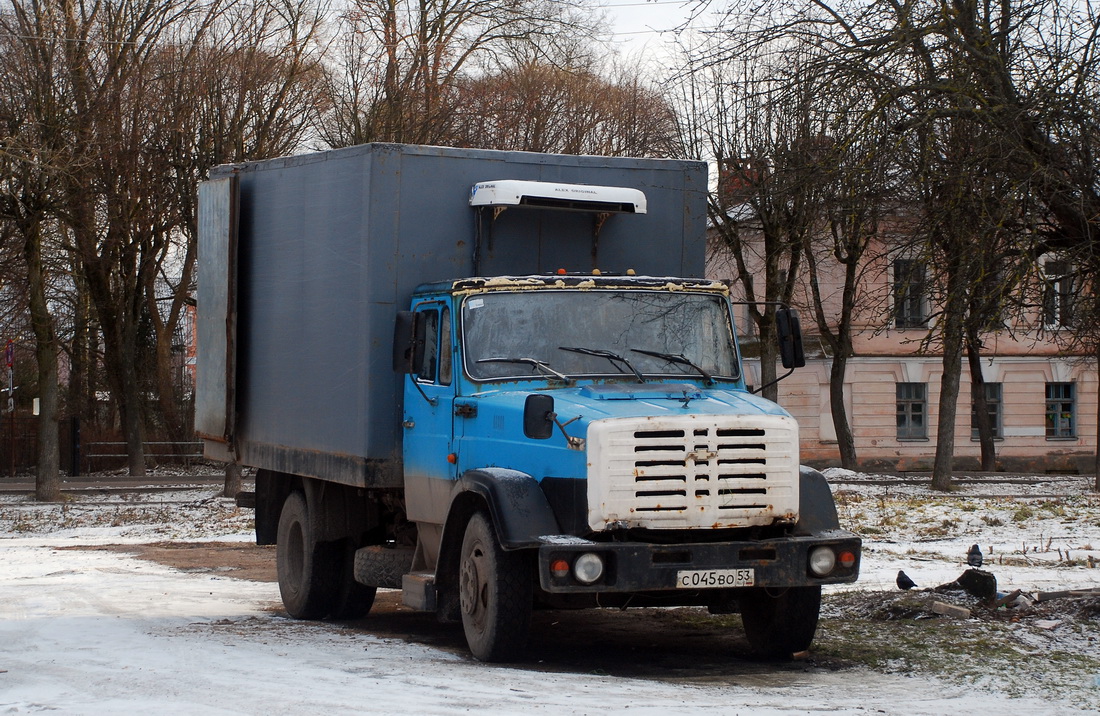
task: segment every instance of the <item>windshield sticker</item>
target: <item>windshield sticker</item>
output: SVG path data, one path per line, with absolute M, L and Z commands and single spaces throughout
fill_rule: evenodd
M 467 302 L 467 308 L 471 309 L 476 309 L 482 307 L 484 304 L 484 298 L 475 298 L 477 299 L 472 299 Z

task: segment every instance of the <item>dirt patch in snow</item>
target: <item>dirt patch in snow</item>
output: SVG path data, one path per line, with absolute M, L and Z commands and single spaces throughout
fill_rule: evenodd
M 58 549 L 105 551 L 128 554 L 185 572 L 196 573 L 208 573 L 251 581 L 276 582 L 275 547 L 236 542 L 158 542 L 146 544 L 106 545 L 62 547 Z

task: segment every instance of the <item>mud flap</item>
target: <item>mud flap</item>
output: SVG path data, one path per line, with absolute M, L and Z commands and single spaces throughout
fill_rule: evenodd
M 824 476 L 818 471 L 806 466 L 800 466 L 799 520 L 794 534 L 809 535 L 840 528 L 839 518 L 830 488 Z

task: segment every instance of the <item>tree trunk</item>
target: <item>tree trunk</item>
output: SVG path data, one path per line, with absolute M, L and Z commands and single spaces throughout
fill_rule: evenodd
M 86 412 L 94 404 L 86 397 L 91 390 L 86 387 L 90 382 L 87 344 L 88 326 L 88 317 L 85 308 L 86 295 L 77 283 L 74 301 L 72 336 L 70 344 L 69 375 L 67 394 L 68 409 L 70 414 L 90 419 L 94 413 Z
M 854 436 L 848 418 L 843 394 L 844 382 L 846 374 L 847 356 L 838 354 L 833 359 L 830 371 L 830 409 L 838 444 L 842 468 L 853 470 L 857 469 L 857 456 L 854 441 Z
M 944 312 L 942 375 L 938 405 L 937 428 L 937 438 L 931 488 L 947 492 L 951 486 L 955 439 L 955 427 L 960 381 L 962 370 L 963 344 L 960 312 L 949 305 Z
M 58 417 L 58 342 L 53 326 L 46 295 L 46 283 L 42 258 L 40 226 L 35 222 L 25 230 L 24 255 L 27 264 L 29 288 L 29 304 L 32 325 L 36 340 L 36 355 L 39 395 L 39 429 L 38 434 L 35 500 L 55 502 L 60 500 L 60 457 Z
M 116 362 L 121 363 L 121 383 L 123 398 L 120 402 L 120 412 L 127 449 L 129 476 L 146 476 L 146 470 L 144 449 L 145 429 L 142 406 L 142 393 L 137 373 L 137 368 L 129 358 L 138 355 L 135 348 L 124 349 L 124 353 L 116 354 Z
M 967 338 L 966 344 L 967 356 L 971 381 L 971 394 L 975 423 L 978 431 L 981 453 L 981 470 L 987 472 L 996 471 L 996 456 L 993 425 L 989 418 L 984 376 L 981 365 L 980 343 L 975 335 L 971 334 Z
M 1096 454 L 1094 462 L 1094 490 L 1100 493 L 1100 383 L 1098 383 L 1097 396 L 1097 443 Z M 1096 349 L 1097 367 L 1100 368 L 1100 344 L 1098 344 Z
M 759 340 L 760 360 L 760 392 L 762 396 L 774 402 L 778 402 L 778 391 L 776 361 L 778 357 L 778 342 L 775 321 L 775 309 L 769 306 L 769 310 L 765 313 L 766 317 L 759 327 L 760 336 Z
M 183 441 L 184 427 L 178 400 L 179 391 L 172 375 L 172 336 L 163 334 L 158 331 L 154 355 L 155 359 L 155 374 L 157 389 L 157 403 L 159 407 L 168 439 L 178 447 Z
M 85 259 L 84 265 L 90 293 L 102 330 L 104 341 L 104 368 L 114 403 L 118 409 L 128 457 L 129 476 L 139 477 L 146 475 L 144 449 L 145 432 L 142 405 L 142 392 L 135 362 L 138 357 L 135 318 L 131 317 L 128 302 L 110 289 L 109 269 L 101 273 L 97 270 L 102 263 L 93 264 Z
M 143 285 L 146 306 L 155 341 L 155 354 L 154 373 L 157 389 L 158 404 L 169 439 L 178 449 L 185 440 L 192 422 L 181 404 L 182 389 L 174 378 L 173 339 L 180 322 L 186 314 L 186 287 L 192 285 L 197 256 L 196 242 L 188 241 L 178 287 L 173 293 L 170 307 L 163 315 L 158 304 L 155 277 L 162 272 L 149 272 Z
M 38 337 L 36 352 L 38 367 L 39 399 L 38 436 L 35 499 L 39 501 L 57 502 L 61 499 L 60 454 L 58 410 L 59 399 L 58 364 L 57 342 L 44 342 Z

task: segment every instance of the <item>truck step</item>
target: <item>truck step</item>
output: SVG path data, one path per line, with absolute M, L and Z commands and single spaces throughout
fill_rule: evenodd
M 436 591 L 434 581 L 434 574 L 428 573 L 410 573 L 402 576 L 402 596 L 403 604 L 419 611 L 436 611 Z

